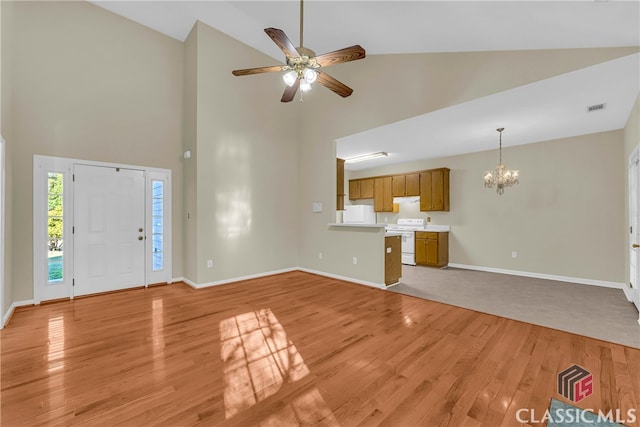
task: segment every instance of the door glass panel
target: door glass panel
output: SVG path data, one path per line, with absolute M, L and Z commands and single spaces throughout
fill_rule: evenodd
M 63 189 L 64 187 L 63 174 L 50 172 L 48 175 L 48 223 L 47 227 L 48 239 L 47 238 L 48 283 L 54 283 L 64 281 L 64 261 L 63 246 L 64 218 Z
M 164 266 L 163 247 L 164 203 L 164 182 L 160 180 L 152 180 L 151 187 L 152 185 L 152 270 L 155 271 L 163 270 Z

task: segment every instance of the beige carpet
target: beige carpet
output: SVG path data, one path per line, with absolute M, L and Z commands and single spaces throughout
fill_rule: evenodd
M 424 267 L 403 265 L 401 283 L 388 290 L 526 322 L 626 345 L 631 347 L 640 348 L 640 326 L 638 322 L 638 312 L 633 304 L 627 300 L 622 290 L 579 284 L 452 268 L 438 269 Z

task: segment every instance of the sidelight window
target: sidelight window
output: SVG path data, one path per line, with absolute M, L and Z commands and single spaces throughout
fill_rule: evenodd
M 48 283 L 54 283 L 64 280 L 64 210 L 64 177 L 62 173 L 58 173 L 48 172 L 48 191 L 47 198 L 48 204 L 47 227 L 47 247 Z
M 151 184 L 152 194 L 152 271 L 159 271 L 164 269 L 164 213 L 164 181 L 160 180 L 152 180 Z

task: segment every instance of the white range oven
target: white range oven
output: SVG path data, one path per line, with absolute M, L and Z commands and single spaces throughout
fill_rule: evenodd
M 398 219 L 397 224 L 390 224 L 385 227 L 386 231 L 389 232 L 400 233 L 402 238 L 401 253 L 402 251 L 401 261 L 403 264 L 416 265 L 415 258 L 415 232 L 416 230 L 420 231 L 425 229 L 425 219 Z

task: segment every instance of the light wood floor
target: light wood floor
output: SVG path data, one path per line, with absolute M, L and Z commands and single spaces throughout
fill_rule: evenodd
M 155 425 L 388 425 L 515 426 L 518 409 L 533 409 L 539 420 L 553 398 L 566 401 L 556 391 L 557 373 L 575 363 L 593 373 L 594 392 L 575 406 L 606 411 L 618 409 L 623 413 L 640 405 L 640 350 L 452 306 L 300 272 L 296 272 L 200 290 L 180 284 L 103 295 L 18 310 L 8 326 L 1 332 L 1 426 L 45 425 L 130 426 Z

